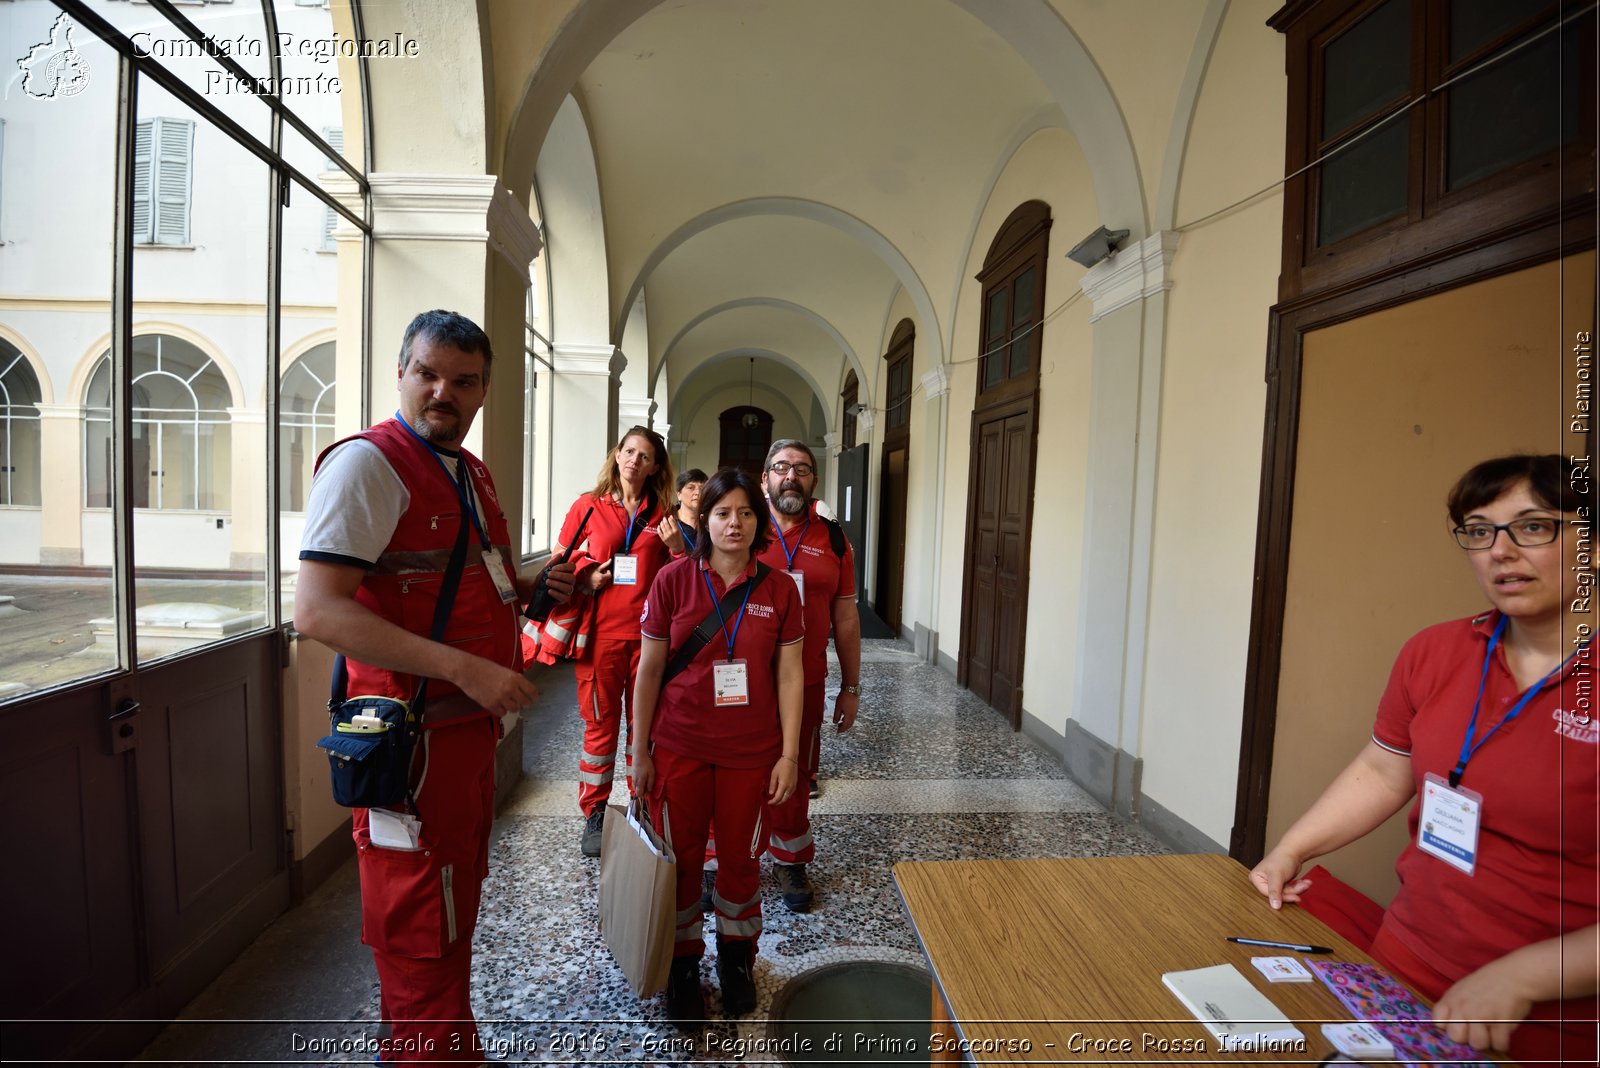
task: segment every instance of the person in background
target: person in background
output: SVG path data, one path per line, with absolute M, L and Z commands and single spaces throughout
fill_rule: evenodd
M 693 1027 L 705 1018 L 705 1005 L 698 972 L 703 951 L 700 871 L 713 817 L 723 844 L 716 877 L 717 967 L 724 1012 L 730 1018 L 750 1012 L 757 1001 L 752 967 L 762 923 L 759 861 L 767 806 L 783 804 L 795 794 L 799 780 L 804 621 L 795 585 L 759 564 L 755 557 L 770 535 L 767 505 L 754 478 L 731 467 L 718 472 L 704 486 L 695 552 L 666 566 L 652 585 L 641 625 L 643 646 L 637 683 L 635 785 L 658 829 L 669 836 L 677 856 L 677 933 L 667 991 L 669 1017 L 682 1026 Z M 708 619 L 718 628 L 683 669 L 662 683 L 667 667 Z
M 690 468 L 679 475 L 676 482 L 677 506 L 672 515 L 663 518 L 658 529 L 658 534 L 673 556 L 681 556 L 693 551 L 700 495 L 707 478 L 705 472 L 698 468 Z
M 486 467 L 461 447 L 488 388 L 493 350 L 481 329 L 457 313 L 435 310 L 418 315 L 405 330 L 398 367 L 399 410 L 395 416 L 321 453 L 308 502 L 293 613 L 296 629 L 346 655 L 350 692 L 412 700 L 419 675 L 430 680 L 414 766 L 415 848 L 391 848 L 375 842 L 372 828 L 386 822 L 401 835 L 412 833 L 388 810 L 353 809 L 362 905 L 362 941 L 372 948 L 379 978 L 384 1061 L 483 1061 L 469 998 L 471 952 L 493 814 L 494 756 L 503 717 L 533 702 L 537 692 L 521 673 L 518 603 L 533 587 L 514 570 L 507 522 Z M 434 604 L 463 524 L 469 525 L 466 558 L 442 641 L 431 640 Z M 546 581 L 556 596 L 571 596 L 572 567 L 551 568 Z
M 1483 613 L 1426 628 L 1404 645 L 1380 700 L 1371 740 L 1249 875 L 1273 908 L 1303 899 L 1312 888 L 1301 866 L 1367 834 L 1409 803 L 1410 840 L 1395 866 L 1401 882 L 1369 950 L 1386 968 L 1435 1003 L 1434 1015 L 1453 1040 L 1508 1052 L 1517 1061 L 1594 1062 L 1596 1051 L 1597 963 L 1600 953 L 1600 865 L 1597 861 L 1597 746 L 1600 724 L 1591 711 L 1595 665 L 1589 598 L 1572 594 L 1571 579 L 1592 542 L 1593 496 L 1568 504 L 1584 482 L 1569 459 L 1554 455 L 1510 456 L 1482 462 L 1464 474 L 1446 498 L 1453 533 L 1490 608 Z
M 567 512 L 553 555 L 571 547 L 578 595 L 594 598 L 589 640 L 579 651 L 575 671 L 584 736 L 578 766 L 580 808 L 586 819 L 579 846 L 584 856 L 600 856 L 604 813 L 614 779 L 619 735 L 627 718 L 630 741 L 632 693 L 640 652 L 639 623 L 647 589 L 671 554 L 658 533 L 667 510 L 667 489 L 674 479 L 662 437 L 644 426 L 631 427 L 603 462 L 594 489 L 580 496 Z M 586 514 L 589 518 L 583 545 L 571 545 Z
M 802 715 L 801 781 L 808 785 L 816 782 L 820 763 L 820 738 L 824 716 L 828 639 L 831 630 L 840 667 L 841 689 L 834 702 L 832 721 L 839 732 L 849 731 L 856 721 L 859 705 L 861 651 L 853 552 L 837 522 L 821 515 L 814 495 L 820 477 L 811 448 L 799 440 L 782 439 L 771 444 L 764 466 L 764 489 L 771 505 L 774 538 L 758 557 L 770 567 L 788 573 L 800 592 L 806 623 L 804 650 L 805 682 Z M 804 789 L 772 811 L 768 844 L 783 901 L 791 911 L 806 912 L 815 897 L 805 866 L 816 857 L 809 816 L 810 791 Z

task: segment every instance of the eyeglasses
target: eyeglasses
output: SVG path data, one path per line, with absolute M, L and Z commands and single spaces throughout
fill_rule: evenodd
M 791 463 L 784 461 L 778 461 L 770 464 L 769 471 L 783 476 L 792 473 L 796 476 L 802 478 L 810 477 L 815 471 L 814 467 L 807 463 Z
M 1473 523 L 1455 527 L 1452 532 L 1461 548 L 1471 551 L 1489 550 L 1494 544 L 1500 531 L 1505 531 L 1516 546 L 1523 547 L 1533 547 L 1548 544 L 1556 540 L 1561 525 L 1571 521 L 1545 517 L 1527 517 L 1503 524 Z

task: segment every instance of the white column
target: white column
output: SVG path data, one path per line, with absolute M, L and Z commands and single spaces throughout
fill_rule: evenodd
M 1078 656 L 1079 670 L 1072 707 L 1079 726 L 1124 753 L 1138 757 L 1149 596 L 1167 290 L 1171 288 L 1169 269 L 1180 235 L 1163 231 L 1148 237 L 1087 271 L 1080 285 L 1092 302 L 1094 340 L 1086 518 Z M 1111 798 L 1121 810 L 1136 802 L 1129 769 L 1117 769 Z
M 618 347 L 607 345 L 580 345 L 557 342 L 551 354 L 555 373 L 554 415 L 550 438 L 553 466 L 552 484 L 553 522 L 559 522 L 568 504 L 581 493 L 593 487 L 599 467 L 613 444 L 618 416 L 617 390 L 627 361 Z M 606 419 L 596 418 L 596 412 L 608 412 Z
M 40 543 L 38 547 L 38 563 L 47 566 L 77 566 L 83 564 L 83 540 L 82 519 L 84 483 L 83 432 L 84 408 L 79 405 L 53 405 L 40 403 L 36 405 L 41 417 L 40 436 L 41 456 L 50 457 L 50 470 L 74 473 L 70 478 L 42 478 L 41 485 Z
M 267 454 L 266 413 L 264 409 L 229 408 L 230 426 L 230 473 L 233 489 L 230 505 L 229 568 L 254 572 L 265 571 L 268 487 L 262 484 L 262 473 L 267 470 Z

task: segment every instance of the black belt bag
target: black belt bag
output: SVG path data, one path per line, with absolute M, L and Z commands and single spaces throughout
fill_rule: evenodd
M 343 653 L 335 659 L 329 698 L 330 733 L 316 744 L 329 755 L 333 798 L 340 806 L 370 808 L 404 804 L 415 814 L 415 802 L 410 785 L 410 767 L 425 715 L 427 678 L 420 678 L 412 701 L 373 694 L 348 698 L 348 668 Z M 441 587 L 430 636 L 433 641 L 441 640 L 463 572 L 469 525 L 464 521 Z

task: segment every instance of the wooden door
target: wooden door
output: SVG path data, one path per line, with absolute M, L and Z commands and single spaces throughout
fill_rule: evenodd
M 763 462 L 772 440 L 773 416 L 761 408 L 741 406 L 725 410 L 719 417 L 720 433 L 718 467 L 738 467 L 757 480 L 761 479 Z
M 858 595 L 857 600 L 861 601 L 866 589 L 865 578 L 865 557 L 861 547 L 866 546 L 866 496 L 868 489 L 868 448 L 865 444 L 846 449 L 840 454 L 838 464 L 838 488 L 835 495 L 834 509 L 850 544 L 856 548 L 854 555 Z
M 1034 405 L 1031 397 L 1023 404 L 974 414 L 973 448 L 960 676 L 966 686 L 1008 717 L 1014 729 L 1020 727 L 1034 455 Z
M 874 608 L 896 637 L 901 635 L 908 480 L 908 446 L 902 444 L 899 448 L 886 449 L 882 467 L 879 530 Z

